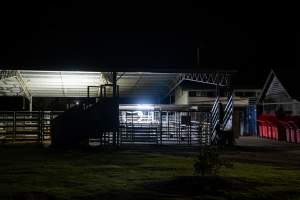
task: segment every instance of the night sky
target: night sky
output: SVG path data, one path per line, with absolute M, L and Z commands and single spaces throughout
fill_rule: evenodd
M 97 71 L 106 70 L 133 71 L 162 71 L 220 69 L 235 69 L 242 73 L 265 78 L 267 72 L 273 67 L 292 69 L 299 66 L 299 37 L 296 29 L 299 24 L 295 5 L 267 5 L 248 3 L 240 4 L 228 3 L 209 5 L 199 5 L 195 3 L 178 3 L 174 1 L 166 3 L 151 1 L 140 3 L 117 3 L 109 5 L 105 4 L 90 4 L 70 1 L 66 3 L 53 4 L 43 4 L 13 3 L 1 6 L 1 46 L 0 63 L 2 68 L 9 68 L 65 70 L 93 70 Z M 200 48 L 200 65 L 196 61 L 196 48 Z

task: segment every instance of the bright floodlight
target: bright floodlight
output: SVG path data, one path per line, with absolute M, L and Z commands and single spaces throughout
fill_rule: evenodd
M 153 110 L 154 108 L 152 105 L 148 104 L 141 104 L 137 105 L 137 108 L 141 110 Z
M 76 105 L 79 105 L 79 101 L 76 101 Z

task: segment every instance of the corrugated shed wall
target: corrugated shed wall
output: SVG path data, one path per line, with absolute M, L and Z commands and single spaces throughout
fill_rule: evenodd
M 292 99 L 288 94 L 286 90 L 279 80 L 275 75 L 266 93 L 265 102 L 288 102 L 292 101 Z

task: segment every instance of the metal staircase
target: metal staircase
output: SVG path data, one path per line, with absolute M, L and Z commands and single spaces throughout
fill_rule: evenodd
M 210 129 L 210 143 L 212 144 L 216 143 L 217 138 L 217 134 L 219 127 L 218 127 L 220 123 L 220 111 L 219 107 L 220 103 L 220 99 L 221 98 L 217 97 L 213 105 L 211 112 Z
M 62 147 L 75 146 L 79 146 L 83 142 L 87 142 L 91 138 L 100 138 L 101 142 L 108 142 L 114 145 L 117 143 L 118 131 L 118 119 L 119 109 L 118 102 L 117 98 L 113 95 L 108 94 L 108 91 L 114 86 L 111 84 L 100 85 L 100 96 L 96 97 L 90 97 L 88 88 L 88 98 L 81 104 L 73 107 L 68 110 L 58 117 L 54 119 L 51 126 L 52 132 L 52 145 Z
M 224 110 L 224 114 L 223 123 L 221 128 L 223 129 L 221 130 L 225 130 L 227 126 L 230 121 L 231 119 L 232 121 L 233 109 L 233 96 L 231 95 L 228 100 L 227 104 Z
M 223 131 L 227 131 L 232 129 L 232 125 L 233 105 L 233 96 L 231 95 L 228 99 L 227 103 L 224 110 L 222 104 L 220 100 L 220 97 L 217 97 L 214 103 L 211 111 L 210 130 L 210 144 L 218 145 L 221 141 L 224 136 L 225 132 Z

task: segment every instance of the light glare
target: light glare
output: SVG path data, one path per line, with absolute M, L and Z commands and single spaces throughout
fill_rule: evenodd
M 137 108 L 141 110 L 153 110 L 154 108 L 152 105 L 148 104 L 141 104 L 137 105 Z

